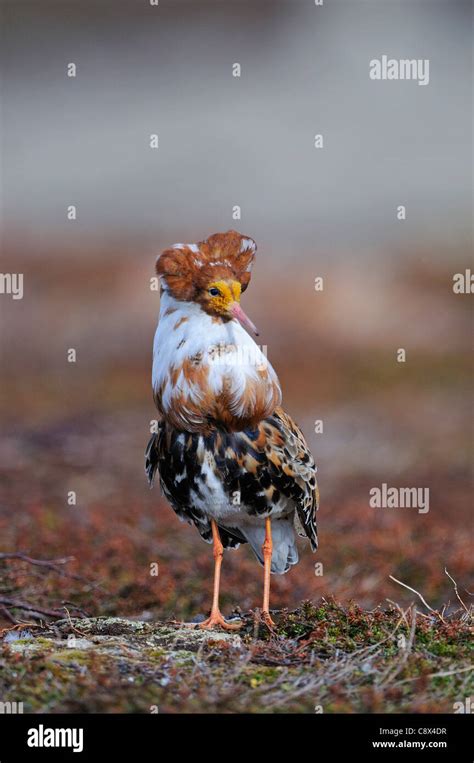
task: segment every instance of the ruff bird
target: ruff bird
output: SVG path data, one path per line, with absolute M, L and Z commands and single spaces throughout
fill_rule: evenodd
M 239 624 L 226 622 L 219 609 L 220 573 L 224 548 L 235 548 L 247 541 L 264 569 L 262 618 L 270 627 L 274 625 L 270 613 L 270 573 L 284 574 L 299 560 L 294 531 L 307 537 L 314 552 L 317 547 L 316 516 L 318 497 L 315 463 L 301 431 L 281 406 L 281 389 L 276 373 L 248 332 L 257 335 L 257 330 L 240 305 L 241 295 L 249 285 L 256 248 L 254 240 L 235 231 L 215 234 L 197 244 L 176 244 L 159 255 L 156 266 L 161 288 L 159 321 L 154 340 L 152 381 L 154 400 L 160 416 L 158 429 L 149 442 L 145 453 L 147 475 L 151 486 L 157 471 L 164 494 L 179 518 L 195 525 L 204 540 L 213 544 L 215 565 L 213 600 L 209 618 L 198 625 L 202 628 L 220 626 L 226 629 L 238 628 Z

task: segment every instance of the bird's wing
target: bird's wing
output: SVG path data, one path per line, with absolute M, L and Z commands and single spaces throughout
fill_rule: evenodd
M 316 512 L 319 506 L 319 492 L 316 479 L 316 468 L 314 460 L 300 429 L 283 409 L 277 408 L 274 414 L 262 422 L 252 434 L 245 433 L 255 447 L 264 448 L 266 458 L 264 462 L 257 462 L 252 471 L 259 480 L 260 484 L 267 487 L 269 477 L 272 490 L 294 500 L 298 519 L 302 529 L 310 541 L 312 551 L 316 550 L 318 544 L 316 518 Z M 273 503 L 276 497 L 274 491 Z
M 216 471 L 224 480 L 229 495 L 240 493 L 240 503 L 249 515 L 266 516 L 281 503 L 281 497 L 289 498 L 296 511 L 301 533 L 309 538 L 313 552 L 317 547 L 316 513 L 319 503 L 319 494 L 316 479 L 316 465 L 301 431 L 288 414 L 278 407 L 271 416 L 263 420 L 254 428 L 239 432 L 217 433 L 205 439 L 211 452 Z
M 208 518 L 192 506 L 189 500 L 189 482 L 190 476 L 198 465 L 190 463 L 189 450 L 186 446 L 186 435 L 168 426 L 163 419 L 159 423 L 158 432 L 151 437 L 145 452 L 145 468 L 150 486 L 153 486 L 157 471 L 163 493 L 180 519 L 196 526 L 200 533 L 206 540 L 211 539 L 211 528 Z M 183 480 L 180 475 L 184 475 Z
M 152 435 L 147 445 L 145 452 L 145 471 L 151 488 L 153 485 L 159 461 L 159 439 L 162 426 L 162 421 L 159 424 L 159 429 L 158 433 Z
M 145 452 L 145 469 L 150 486 L 153 486 L 156 474 L 158 472 L 163 493 L 179 518 L 190 524 L 194 524 L 205 541 L 212 542 L 212 531 L 209 518 L 199 507 L 195 506 L 190 498 L 190 486 L 196 486 L 196 479 L 202 465 L 197 455 L 199 435 L 180 432 L 160 421 L 157 433 L 152 435 Z M 223 527 L 219 525 L 221 542 L 225 548 L 236 548 L 242 543 L 247 543 L 246 539 L 238 529 L 233 527 Z

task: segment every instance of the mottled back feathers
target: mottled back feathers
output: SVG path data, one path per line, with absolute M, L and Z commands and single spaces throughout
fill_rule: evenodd
M 253 429 L 230 433 L 216 429 L 208 436 L 180 433 L 162 421 L 159 432 L 150 439 L 146 454 L 146 471 L 151 485 L 158 470 L 165 495 L 180 518 L 194 524 L 206 541 L 211 539 L 209 515 L 197 507 L 192 497 L 202 495 L 210 488 L 202 466 L 206 463 L 221 483 L 230 503 L 238 499 L 238 507 L 241 513 L 255 518 L 269 516 L 283 498 L 288 499 L 288 515 L 282 514 L 282 519 L 288 518 L 296 509 L 301 526 L 314 551 L 317 547 L 316 514 L 319 499 L 314 461 L 300 430 L 282 409 L 277 409 L 274 415 L 262 421 Z M 237 542 L 245 542 L 245 527 L 237 528 L 219 525 L 220 529 L 228 531 L 229 537 L 223 537 L 224 546 L 235 546 Z

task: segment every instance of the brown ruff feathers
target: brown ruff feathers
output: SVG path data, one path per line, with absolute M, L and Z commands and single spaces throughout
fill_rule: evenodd
M 239 282 L 243 292 L 250 282 L 252 264 L 257 247 L 254 240 L 235 231 L 231 230 L 225 233 L 217 233 L 196 245 L 180 245 L 164 250 L 158 259 L 156 265 L 156 273 L 164 279 L 167 287 L 174 298 L 184 301 L 193 301 L 198 293 L 213 281 L 231 279 Z

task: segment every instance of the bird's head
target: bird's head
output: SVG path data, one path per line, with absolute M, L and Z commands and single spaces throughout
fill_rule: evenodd
M 239 281 L 230 278 L 211 282 L 207 286 L 198 296 L 198 300 L 205 311 L 212 315 L 219 317 L 225 320 L 237 319 L 243 327 L 258 336 L 258 332 L 255 326 L 245 313 L 240 305 L 240 299 L 242 287 Z
M 177 244 L 163 252 L 158 259 L 156 268 L 161 280 L 162 288 L 170 293 L 177 300 L 197 303 L 205 312 L 221 321 L 237 320 L 246 329 L 258 335 L 256 327 L 244 312 L 240 304 L 241 295 L 249 285 L 251 269 L 257 246 L 253 240 L 234 231 L 221 234 L 216 234 L 198 244 Z

